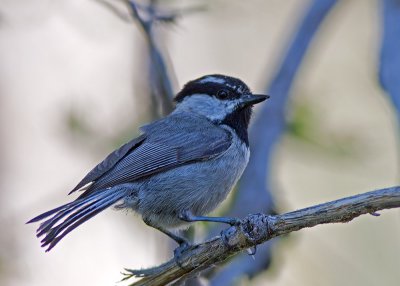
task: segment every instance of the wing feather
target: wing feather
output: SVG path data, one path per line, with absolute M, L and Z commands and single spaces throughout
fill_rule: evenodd
M 94 192 L 120 184 L 129 182 L 194 161 L 207 160 L 216 156 L 224 152 L 231 144 L 231 134 L 226 130 L 214 124 L 203 117 L 185 113 L 177 115 L 173 115 L 155 122 L 142 128 L 144 134 L 140 137 L 130 142 L 128 147 L 123 146 L 118 150 L 112 153 L 101 163 L 92 170 L 77 186 L 74 190 L 81 188 L 91 182 L 93 182 L 80 197 L 86 197 Z
M 143 134 L 138 137 L 133 139 L 108 155 L 105 159 L 91 170 L 77 185 L 69 194 L 70 194 L 80 189 L 86 185 L 98 179 L 112 168 L 130 151 L 139 145 L 145 140 L 146 136 Z

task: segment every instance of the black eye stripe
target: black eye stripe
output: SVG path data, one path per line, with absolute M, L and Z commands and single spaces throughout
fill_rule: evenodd
M 225 88 L 223 89 L 218 90 L 216 94 L 217 98 L 224 100 L 222 99 L 228 99 L 230 97 L 231 91 Z
M 231 99 L 238 98 L 241 96 L 238 92 L 233 89 L 229 88 L 222 84 L 212 83 L 208 83 L 200 84 L 202 83 L 198 83 L 196 84 L 192 84 L 189 86 L 185 86 L 177 95 L 175 99 L 175 101 L 179 102 L 183 100 L 184 97 L 194 94 L 207 94 L 211 96 L 215 96 L 220 99 Z M 225 91 L 226 95 L 227 96 L 219 96 L 220 93 L 224 93 Z
M 207 94 L 213 96 L 222 100 L 227 99 L 225 100 L 240 98 L 241 94 L 250 93 L 249 88 L 240 80 L 235 78 L 219 75 L 209 75 L 189 82 L 185 85 L 181 91 L 176 95 L 175 100 L 176 102 L 180 102 L 187 96 L 195 94 Z M 206 81 L 206 79 L 212 77 L 216 79 L 221 78 L 224 83 L 220 83 L 211 81 Z M 218 93 L 222 90 L 226 90 L 228 94 L 227 96 L 218 96 Z

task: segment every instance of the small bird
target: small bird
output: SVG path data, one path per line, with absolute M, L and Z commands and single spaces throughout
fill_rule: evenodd
M 204 76 L 187 83 L 175 97 L 176 107 L 172 113 L 141 128 L 142 134 L 122 146 L 110 154 L 84 177 L 70 193 L 81 191 L 83 192 L 73 201 L 46 212 L 31 219 L 28 223 L 43 221 L 37 230 L 37 237 L 45 236 L 41 241 L 41 247 L 47 247 L 46 251 L 52 249 L 60 240 L 77 227 L 107 208 L 114 205 L 118 209 L 128 209 L 140 214 L 146 224 L 164 233 L 176 241 L 181 247 L 190 245 L 186 239 L 176 234 L 174 230 L 184 228 L 197 221 L 207 221 L 225 223 L 233 225 L 238 223 L 239 219 L 223 217 L 208 217 L 204 215 L 215 209 L 226 197 L 240 177 L 248 162 L 250 153 L 249 149 L 248 128 L 253 105 L 263 101 L 270 96 L 253 94 L 245 83 L 237 78 L 216 74 Z

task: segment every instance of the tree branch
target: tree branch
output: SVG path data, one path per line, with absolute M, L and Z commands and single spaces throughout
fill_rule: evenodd
M 151 85 L 154 93 L 161 106 L 161 113 L 165 115 L 169 114 L 173 109 L 173 99 L 175 94 L 173 88 L 172 80 L 173 78 L 173 73 L 168 66 L 164 56 L 158 44 L 158 38 L 155 32 L 155 24 L 160 23 L 165 23 L 172 24 L 176 23 L 177 19 L 186 14 L 203 11 L 205 7 L 203 6 L 193 6 L 178 10 L 162 11 L 156 5 L 157 0 L 153 0 L 147 5 L 140 5 L 133 0 L 122 0 L 130 10 L 130 13 L 133 19 L 136 20 L 145 35 L 148 46 L 150 59 L 151 59 L 150 70 Z
M 305 228 L 328 223 L 341 223 L 348 222 L 357 217 L 364 214 L 379 215 L 375 212 L 380 210 L 400 207 L 400 186 L 364 193 L 317 205 L 291 212 L 279 215 L 251 214 L 244 218 L 238 226 L 233 226 L 223 231 L 222 236 L 213 238 L 203 243 L 190 247 L 187 251 L 183 253 L 179 260 L 180 267 L 174 258 L 158 267 L 139 270 L 127 270 L 126 279 L 135 276 L 144 278 L 130 285 L 133 286 L 145 285 L 150 286 L 161 285 L 165 285 L 175 280 L 187 275 L 191 276 L 198 272 L 214 265 L 244 250 L 269 240 L 275 237 Z
M 160 103 L 163 115 L 171 112 L 173 108 L 172 99 L 174 95 L 171 78 L 164 58 L 157 44 L 157 38 L 154 32 L 154 25 L 158 20 L 155 7 L 153 6 L 153 2 L 145 9 L 148 19 L 147 19 L 140 13 L 138 5 L 132 0 L 124 0 L 124 1 L 130 9 L 132 17 L 137 21 L 146 37 L 151 61 L 152 75 L 152 81 L 154 92 Z M 176 19 L 171 14 L 171 22 Z

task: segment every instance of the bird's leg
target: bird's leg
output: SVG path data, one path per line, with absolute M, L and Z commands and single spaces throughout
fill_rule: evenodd
M 212 222 L 224 223 L 228 224 L 232 226 L 240 224 L 241 220 L 236 218 L 224 217 L 215 217 L 197 216 L 193 215 L 190 211 L 186 210 L 185 210 L 180 213 L 179 218 L 187 222 L 205 221 Z M 257 245 L 254 245 L 252 249 L 251 248 L 247 249 L 248 254 L 254 258 L 255 253 L 256 255 L 257 249 Z M 221 238 L 226 246 L 229 248 L 232 246 L 229 244 L 224 231 L 222 231 L 221 234 Z
M 172 232 L 157 225 L 152 223 L 151 221 L 147 219 L 143 219 L 144 222 L 148 225 L 160 231 L 168 236 L 177 242 L 179 245 L 174 251 L 174 257 L 176 261 L 177 264 L 182 268 L 183 268 L 180 261 L 180 258 L 183 252 L 185 252 L 191 245 L 189 241 L 185 238 L 177 235 Z
M 143 220 L 147 225 L 152 227 L 160 231 L 168 236 L 177 242 L 180 246 L 183 245 L 190 245 L 189 241 L 183 237 L 177 235 L 172 232 L 157 225 L 152 223 L 151 221 L 147 219 L 143 219 Z
M 232 226 L 240 224 L 241 220 L 237 218 L 225 217 L 217 217 L 197 216 L 193 215 L 191 211 L 187 210 L 183 210 L 179 215 L 179 218 L 184 221 L 189 222 L 204 221 L 213 222 L 224 223 L 228 224 Z
M 228 224 L 232 226 L 239 225 L 241 222 L 241 220 L 237 218 L 225 217 L 215 217 L 199 216 L 195 216 L 192 212 L 188 210 L 184 210 L 179 214 L 179 218 L 184 221 L 189 222 L 203 221 L 212 222 L 224 223 Z M 229 248 L 231 247 L 226 237 L 225 231 L 221 231 L 221 238 L 225 245 Z M 254 251 L 248 253 L 252 256 L 256 253 L 256 246 L 254 246 Z

